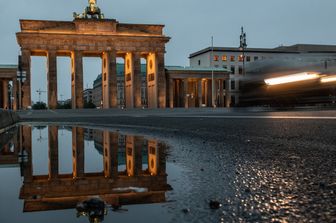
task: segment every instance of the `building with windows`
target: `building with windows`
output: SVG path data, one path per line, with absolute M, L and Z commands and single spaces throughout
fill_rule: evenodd
M 125 107 L 125 94 L 124 90 L 125 74 L 124 69 L 125 71 L 125 65 L 118 62 L 117 67 L 117 104 L 119 108 L 124 107 Z M 102 76 L 103 75 L 99 74 L 93 84 L 92 97 L 92 101 L 97 107 L 101 107 L 102 101 Z M 146 77 L 146 64 L 141 64 L 141 99 L 143 107 L 147 104 L 146 100 L 147 90 L 146 84 L 147 86 Z
M 16 109 L 17 107 L 18 90 L 17 73 L 17 69 L 18 69 L 17 65 L 0 65 L 0 109 Z
M 93 89 L 89 88 L 88 88 L 83 91 L 84 103 L 94 102 L 93 101 Z
M 320 62 L 322 65 L 331 60 L 336 60 L 336 45 L 322 45 L 300 44 L 289 46 L 281 46 L 274 48 L 247 48 L 243 51 L 237 47 L 209 47 L 193 53 L 189 55 L 190 63 L 190 67 L 199 68 L 211 67 L 228 69 L 231 70 L 229 87 L 230 89 L 231 100 L 230 104 L 235 105 L 239 104 L 240 89 L 245 75 L 249 75 L 247 68 L 258 62 L 257 64 L 265 64 L 280 60 L 284 61 L 301 60 L 308 58 L 316 63 Z

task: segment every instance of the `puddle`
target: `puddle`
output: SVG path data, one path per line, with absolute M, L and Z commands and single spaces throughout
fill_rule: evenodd
M 305 221 L 328 222 L 333 221 L 336 215 L 335 194 L 335 150 L 295 149 L 283 147 L 260 148 L 252 143 L 230 141 L 216 144 L 200 139 L 182 136 L 175 133 L 161 137 L 160 133 L 152 132 L 157 137 L 168 141 L 171 149 L 156 139 L 135 134 L 131 135 L 116 132 L 67 126 L 19 126 L 0 135 L 0 223 L 27 222 L 55 223 L 64 222 L 144 222 L 148 223 L 183 222 L 292 222 Z
M 157 140 L 135 135 L 126 135 L 106 130 L 87 129 L 78 127 L 64 126 L 19 126 L 0 136 L 0 175 L 1 179 L 0 190 L 0 222 L 4 223 L 11 222 L 107 222 L 111 221 L 116 222 L 169 222 L 170 216 L 164 205 L 169 199 L 167 193 L 173 189 L 168 182 L 169 169 L 173 169 L 172 175 L 176 175 L 176 167 L 172 164 L 167 163 L 167 146 Z

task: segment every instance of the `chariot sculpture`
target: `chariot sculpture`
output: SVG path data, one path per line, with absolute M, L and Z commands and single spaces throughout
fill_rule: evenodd
M 89 4 L 85 9 L 83 13 L 79 14 L 75 12 L 73 13 L 73 17 L 76 19 L 90 19 L 88 18 L 95 19 L 104 19 L 104 14 L 100 12 L 102 11 L 100 9 L 97 5 L 97 0 L 88 0 L 88 4 Z

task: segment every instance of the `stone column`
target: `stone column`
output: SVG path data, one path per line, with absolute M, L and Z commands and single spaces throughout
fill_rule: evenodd
M 174 91 L 175 83 L 174 85 L 175 80 L 170 78 L 169 81 L 169 106 L 170 108 L 174 108 Z
M 155 54 L 153 53 L 149 53 L 147 57 L 147 89 L 148 95 L 147 93 L 148 108 L 157 108 L 158 106 L 158 88 L 157 84 L 158 80 L 157 73 L 157 59 Z
M 57 107 L 57 59 L 56 52 L 54 51 L 48 51 L 47 56 L 47 65 L 48 71 L 47 75 L 48 89 L 48 105 L 49 109 L 56 109 Z
M 117 82 L 116 57 L 116 53 L 113 49 L 113 51 L 107 51 L 103 53 L 102 60 L 102 94 L 103 108 L 107 109 L 110 108 L 116 108 L 117 106 Z
M 187 78 L 183 80 L 184 92 L 183 90 L 184 102 L 184 107 L 187 108 L 189 107 L 189 99 L 188 95 L 189 93 L 188 89 L 189 89 L 188 79 Z
M 104 169 L 104 174 L 105 178 L 107 178 L 111 177 L 111 153 L 110 140 L 110 136 L 109 131 L 104 131 L 103 134 L 103 151 Z
M 166 76 L 165 72 L 164 53 L 162 52 L 158 52 L 157 54 L 156 52 L 157 61 L 157 75 L 158 79 L 157 83 L 158 87 L 158 104 L 159 108 L 166 108 L 167 104 L 166 103 L 167 98 L 166 93 Z
M 18 85 L 16 77 L 15 79 L 14 77 L 12 81 L 13 85 L 13 91 L 12 95 L 14 99 L 12 103 L 13 103 L 13 109 L 15 112 L 18 108 L 18 96 L 17 98 L 18 91 L 17 93 Z
M 114 179 L 117 179 L 118 177 L 118 147 L 119 137 L 118 133 L 110 133 L 110 157 L 111 163 L 110 161 L 111 170 L 111 174 Z
M 23 83 L 21 87 L 22 91 L 21 97 L 22 99 L 21 109 L 27 109 L 30 105 L 31 107 L 31 52 L 28 50 L 21 49 L 22 59 L 22 69 L 25 73 L 26 71 L 26 79 L 24 83 Z
M 78 178 L 83 177 L 85 176 L 84 165 L 84 130 L 83 128 L 73 127 L 72 130 L 72 141 L 73 161 L 73 178 Z
M 110 107 L 115 108 L 119 107 L 118 106 L 117 95 L 117 70 L 116 51 L 114 50 L 108 52 L 109 58 L 109 66 L 108 70 L 110 81 L 110 103 Z
M 198 102 L 198 107 L 202 107 L 203 102 L 202 99 L 203 94 L 202 89 L 202 79 L 198 79 L 197 82 L 197 86 Z
M 72 76 L 71 78 L 72 82 L 72 109 L 80 109 L 84 107 L 83 90 L 83 67 L 82 52 L 80 51 L 74 51 L 71 56 Z
M 139 52 L 135 52 L 132 54 L 133 68 L 133 80 L 134 78 L 133 85 L 134 101 L 134 105 L 136 108 L 140 108 L 142 107 L 141 92 L 142 79 L 141 68 L 141 55 Z
M 181 90 L 180 92 L 181 88 L 180 83 L 181 81 L 178 79 L 176 79 L 175 82 L 175 93 L 176 97 L 175 95 L 176 101 L 176 107 L 180 107 L 182 106 L 181 103 Z
M 126 164 L 127 172 L 128 176 L 137 176 L 141 174 L 142 172 L 142 153 L 143 143 L 143 139 L 142 137 L 130 136 L 126 136 Z
M 212 107 L 218 106 L 216 104 L 217 98 L 216 85 L 217 83 L 215 78 L 214 77 L 211 81 L 211 91 L 212 99 L 211 97 L 212 101 L 211 106 Z
M 225 82 L 225 105 L 226 103 L 225 107 L 230 107 L 231 101 L 230 86 L 230 79 L 226 79 Z
M 134 80 L 133 57 L 131 53 L 126 53 L 125 58 L 125 95 L 125 100 L 126 108 L 134 108 Z
M 180 107 L 182 107 L 182 109 L 185 105 L 184 101 L 185 102 L 184 86 L 184 80 L 182 79 L 181 78 L 179 82 L 180 82 L 179 86 L 180 84 L 180 91 L 179 89 L 180 93 Z
M 27 162 L 24 162 L 23 170 L 24 182 L 32 182 L 33 180 L 33 165 L 32 161 L 33 157 L 32 150 L 32 128 L 29 126 L 22 126 L 20 127 L 21 133 L 21 138 L 20 143 L 22 146 L 21 151 L 22 153 L 27 155 Z
M 164 176 L 165 174 L 166 176 L 166 145 L 161 143 L 157 143 L 157 150 L 158 156 L 157 154 L 158 164 L 158 175 Z
M 219 83 L 220 83 L 219 86 L 220 90 L 219 88 L 219 96 L 220 102 L 219 100 L 220 104 L 219 102 L 220 107 L 224 107 L 224 91 L 223 89 L 224 87 L 223 83 L 224 85 L 222 78 Z
M 218 98 L 219 94 L 218 90 L 219 88 L 219 81 L 218 79 L 214 79 L 214 84 L 215 82 L 214 87 L 214 102 L 216 103 L 214 103 L 216 107 L 219 107 L 219 96 Z
M 105 110 L 106 109 L 110 108 L 110 99 L 109 101 L 110 94 L 109 96 L 110 91 L 110 87 L 111 87 L 110 83 L 109 64 L 109 56 L 108 52 L 103 52 L 102 59 L 102 106 Z
M 158 175 L 158 170 L 159 162 L 158 158 L 159 154 L 158 147 L 158 142 L 155 140 L 149 140 L 148 143 L 148 170 L 151 175 L 154 176 Z
M 205 97 L 204 95 L 205 101 L 204 102 L 207 108 L 208 106 L 208 96 L 209 92 L 208 85 L 208 80 L 205 80 L 204 82 L 204 86 L 205 92 L 204 90 Z
M 134 142 L 135 160 L 135 176 L 138 176 L 142 174 L 142 151 L 144 144 L 144 138 L 142 137 L 135 136 L 134 138 Z
M 134 162 L 135 162 L 134 159 L 134 137 L 132 136 L 126 136 L 126 170 L 128 176 L 134 176 L 134 165 L 135 167 Z
M 118 134 L 114 133 L 110 133 L 109 131 L 104 131 L 103 134 L 104 157 L 104 174 L 105 178 L 116 178 L 118 175 Z
M 2 86 L 3 92 L 3 108 L 5 109 L 9 109 L 9 99 L 8 95 L 9 97 L 8 84 L 8 80 L 3 80 L 3 88 Z
M 3 108 L 3 96 L 4 98 L 3 93 L 3 82 L 0 78 L 0 108 Z
M 57 179 L 59 172 L 59 168 L 58 149 L 58 127 L 54 126 L 49 126 L 48 129 L 48 134 L 49 142 L 48 140 L 49 148 L 49 180 L 53 180 Z
M 209 80 L 208 78 L 207 83 L 207 104 L 208 102 L 207 106 L 210 107 L 212 107 L 213 106 L 212 101 L 213 103 L 212 97 L 213 99 L 212 88 L 212 80 Z
M 20 149 L 20 138 L 19 133 L 20 129 L 18 128 L 17 128 L 13 137 L 14 150 L 14 154 L 17 156 L 19 155 Z

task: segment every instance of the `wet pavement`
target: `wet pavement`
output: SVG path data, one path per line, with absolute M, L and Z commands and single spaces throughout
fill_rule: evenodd
M 158 222 L 160 216 L 160 222 L 336 222 L 336 160 L 335 111 L 324 112 L 294 113 L 288 112 L 255 114 L 262 116 L 291 116 L 296 118 L 287 119 L 283 117 L 274 119 L 266 118 L 223 118 L 217 117 L 209 118 L 193 114 L 183 117 L 177 113 L 175 118 L 170 115 L 154 115 L 142 116 L 131 114 L 124 116 L 113 115 L 84 117 L 70 118 L 62 117 L 64 122 L 74 122 L 86 126 L 91 125 L 97 128 L 101 127 L 134 135 L 143 135 L 166 143 L 169 147 L 167 151 L 167 165 L 168 183 L 174 190 L 166 192 L 167 202 L 155 207 L 148 222 Z M 111 218 L 115 222 L 132 222 L 132 216 L 136 214 L 143 217 L 148 215 L 148 206 L 137 206 L 138 210 L 120 214 L 121 218 Z M 48 118 L 46 113 L 44 117 L 34 121 L 61 121 Z M 312 116 L 312 119 L 299 118 L 303 116 Z M 215 116 L 224 116 L 223 112 Z M 213 202 L 219 202 L 214 207 Z M 323 116 L 327 119 L 318 119 Z
M 89 129 L 73 126 L 20 125 L 12 129 L 1 136 L 0 167 L 1 184 L 0 189 L 0 222 L 99 222 L 116 220 L 122 222 L 126 219 L 133 222 L 137 220 L 152 222 L 147 220 L 151 215 L 138 215 L 145 208 L 148 213 L 156 213 L 167 200 L 167 193 L 173 189 L 169 183 L 167 177 L 169 172 L 169 180 L 181 170 L 166 161 L 168 146 L 152 138 L 146 138 L 142 136 L 124 134 L 107 130 Z M 164 213 L 154 218 L 159 221 L 167 221 L 170 216 Z M 130 204 L 136 206 L 129 208 Z M 49 219 L 51 215 L 54 219 Z

